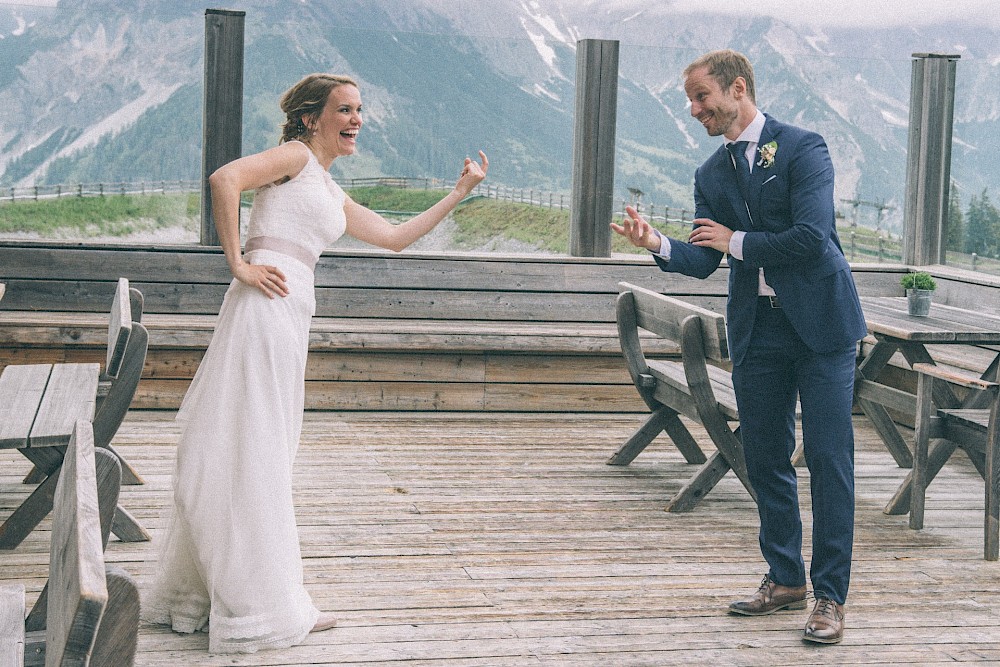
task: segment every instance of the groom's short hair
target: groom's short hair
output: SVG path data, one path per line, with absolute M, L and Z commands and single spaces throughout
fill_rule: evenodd
M 754 75 L 753 68 L 748 58 L 742 54 L 730 49 L 711 51 L 699 57 L 685 68 L 683 76 L 688 77 L 692 71 L 705 67 L 709 75 L 714 77 L 718 82 L 723 90 L 727 90 L 738 77 L 742 77 L 746 83 L 747 96 L 756 105 Z

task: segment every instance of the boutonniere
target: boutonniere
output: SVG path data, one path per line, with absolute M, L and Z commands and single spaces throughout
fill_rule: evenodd
M 773 165 L 778 146 L 777 142 L 773 140 L 757 148 L 760 158 L 756 163 L 756 166 L 759 166 L 765 169 L 769 168 Z

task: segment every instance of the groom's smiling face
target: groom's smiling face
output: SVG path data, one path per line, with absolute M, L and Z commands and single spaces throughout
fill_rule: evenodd
M 733 88 L 742 83 L 742 78 L 736 81 L 724 91 L 717 79 L 709 73 L 707 66 L 692 70 L 685 80 L 685 91 L 691 105 L 691 115 L 704 126 L 709 136 L 717 136 L 724 135 L 732 129 L 739 115 L 739 104 L 733 93 Z

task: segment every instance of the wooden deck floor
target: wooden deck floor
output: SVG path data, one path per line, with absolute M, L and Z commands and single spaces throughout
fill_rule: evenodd
M 640 421 L 641 416 L 354 413 L 308 413 L 294 479 L 307 584 L 319 608 L 340 614 L 337 629 L 309 636 L 304 646 L 240 657 L 208 655 L 206 635 L 185 636 L 143 625 L 137 665 L 164 667 L 212 665 L 401 665 L 411 666 L 652 665 L 952 664 L 956 662 L 1000 663 L 1000 564 L 982 561 L 982 482 L 967 460 L 950 462 L 930 487 L 925 531 L 909 531 L 906 517 L 887 517 L 880 511 L 905 472 L 897 468 L 862 416 L 857 418 L 857 529 L 854 572 L 844 643 L 823 648 L 800 641 L 807 611 L 786 612 L 763 618 L 731 617 L 724 612 L 729 600 L 753 591 L 765 571 L 756 544 L 756 509 L 731 474 L 691 514 L 665 514 L 665 501 L 693 471 L 663 436 L 628 468 L 609 467 L 603 463 Z M 169 412 L 132 412 L 115 443 L 146 478 L 147 485 L 123 488 L 122 502 L 158 537 L 169 500 L 169 476 L 177 432 Z M 14 552 L 0 552 L 0 578 L 25 582 L 32 603 L 47 576 L 48 522 Z M 0 516 L 5 518 L 29 489 L 19 482 L 29 465 L 13 451 L 0 451 Z M 106 555 L 147 584 L 158 543 L 125 544 L 112 539 Z M 807 474 L 802 470 L 802 498 L 808 499 Z

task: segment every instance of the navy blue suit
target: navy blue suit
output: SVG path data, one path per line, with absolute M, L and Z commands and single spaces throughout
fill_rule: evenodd
M 750 478 L 758 497 L 761 549 L 774 581 L 787 587 L 806 584 L 795 470 L 789 461 L 795 445 L 795 401 L 801 403 L 803 444 L 811 483 L 813 514 L 813 540 L 810 576 L 815 593 L 844 604 L 848 590 L 853 539 L 853 428 L 851 417 L 856 343 L 867 333 L 854 282 L 836 233 L 833 197 L 835 172 L 822 136 L 767 117 L 758 146 L 777 142 L 773 163 L 753 166 L 746 202 L 741 196 L 732 159 L 723 145 L 697 170 L 695 178 L 696 217 L 711 219 L 736 231 L 745 231 L 742 261 L 730 256 L 727 326 L 742 439 Z M 705 278 L 718 268 L 723 254 L 716 250 L 671 240 L 670 261 L 655 257 L 663 270 Z M 782 307 L 774 310 L 767 299 L 758 298 L 760 268 Z

